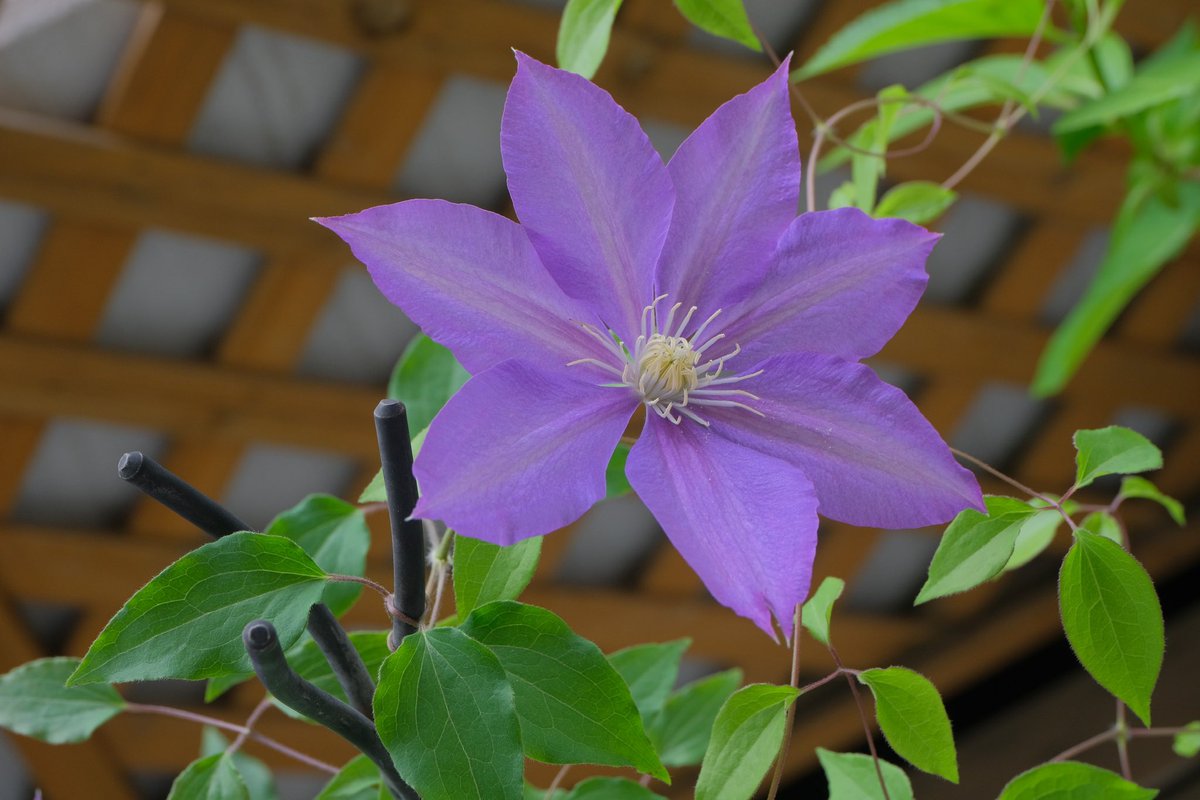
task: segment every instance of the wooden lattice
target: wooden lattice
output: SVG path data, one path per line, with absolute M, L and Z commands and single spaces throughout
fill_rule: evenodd
M 218 495 L 248 443 L 267 441 L 323 448 L 356 458 L 365 479 L 377 465 L 370 414 L 382 387 L 319 383 L 292 375 L 302 346 L 347 257 L 343 245 L 307 218 L 349 212 L 394 199 L 387 189 L 445 78 L 454 71 L 506 83 L 514 70 L 510 46 L 552 62 L 557 16 L 528 6 L 482 0 L 412 1 L 398 26 L 384 4 L 351 0 L 166 0 L 143 3 L 140 21 L 94 122 L 83 126 L 0 109 L 0 197 L 42 207 L 54 217 L 25 283 L 4 316 L 0 344 L 0 509 L 6 517 L 47 420 L 58 414 L 143 425 L 167 433 L 172 445 L 164 463 L 206 492 Z M 1119 148 L 1101 145 L 1066 169 L 1050 139 L 1018 130 L 971 175 L 964 187 L 1015 208 L 1030 220 L 971 307 L 923 306 L 880 357 L 921 377 L 915 400 L 939 430 L 949 433 L 987 382 L 1026 383 L 1049 332 L 1036 318 L 1045 295 L 1090 228 L 1108 223 L 1122 194 L 1125 159 Z M 1145 292 L 1068 386 L 1012 469 L 1026 484 L 1055 489 L 1071 482 L 1071 431 L 1108 424 L 1118 409 L 1137 406 L 1163 412 L 1176 426 L 1159 483 L 1166 492 L 1192 498 L 1200 487 L 1200 362 L 1174 347 L 1200 293 L 1200 255 L 1194 245 Z M 312 168 L 302 174 L 249 167 L 192 155 L 181 146 L 240 25 L 249 23 L 329 41 L 360 52 L 369 67 Z M 139 231 L 150 225 L 235 241 L 265 252 L 267 264 L 210 361 L 151 358 L 95 349 L 88 344 Z M 80 621 L 64 649 L 77 656 L 132 590 L 201 539 L 185 523 L 145 501 L 119 532 L 69 531 L 0 522 L 0 671 L 45 654 L 11 606 L 17 599 L 67 604 L 80 610 Z M 741 664 L 750 680 L 786 681 L 787 655 L 752 626 L 705 598 L 697 579 L 672 548 L 660 548 L 633 591 L 564 587 L 550 580 L 568 537 L 551 536 L 529 601 L 546 605 L 604 648 L 691 635 L 694 654 L 715 664 Z M 842 613 L 836 631 L 844 659 L 860 666 L 906 660 L 950 694 L 1054 636 L 1058 628 L 1052 584 L 1010 598 L 1004 581 L 902 618 Z M 688 44 L 686 25 L 665 0 L 627 0 L 598 80 L 631 112 L 693 127 L 720 103 L 766 77 L 767 63 L 696 50 Z M 53 798 L 133 798 L 131 771 L 177 771 L 195 756 L 196 730 L 174 720 L 123 716 L 86 744 L 57 749 L 14 736 L 39 785 Z M 862 731 L 849 701 L 803 711 L 788 765 L 793 774 L 811 766 L 813 746 L 853 747 Z M 927 151 L 889 165 L 896 179 L 945 177 L 979 145 L 980 134 L 947 125 Z M 879 533 L 829 525 L 823 531 L 817 574 L 854 575 Z M 1185 16 L 1186 0 L 1158 0 L 1122 18 L 1124 35 L 1146 48 L 1164 41 Z M 1160 577 L 1181 569 L 1200 554 L 1194 531 L 1139 539 L 1139 557 Z M 870 2 L 827 2 L 800 32 L 794 48 L 801 58 Z M 274 717 L 263 720 L 263 731 L 333 760 L 348 751 L 323 731 Z M 805 84 L 810 102 L 826 115 L 862 97 L 849 76 L 842 73 Z M 213 712 L 238 722 L 258 697 L 245 688 Z M 379 530 L 370 569 L 386 577 L 388 550 Z M 350 622 L 378 626 L 376 611 L 364 602 Z M 816 653 L 806 660 L 814 672 L 825 666 Z

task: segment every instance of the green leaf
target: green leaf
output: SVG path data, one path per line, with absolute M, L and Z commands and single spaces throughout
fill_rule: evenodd
M 449 399 L 466 383 L 471 376 L 457 361 L 449 350 L 423 334 L 417 334 L 406 348 L 393 371 L 388 386 L 388 396 L 405 404 L 410 431 L 417 432 L 424 430 Z
M 714 35 L 740 43 L 755 51 L 761 51 L 761 46 L 749 22 L 742 0 L 675 0 L 675 4 L 685 18 L 698 27 Z
M 933 599 L 968 590 L 989 580 L 1001 573 L 1013 555 L 1015 543 L 1023 526 L 1036 511 L 1025 503 L 1008 497 L 988 496 L 985 500 L 988 510 L 987 516 L 972 509 L 961 511 L 946 529 L 930 564 L 929 576 L 913 604 L 919 605 Z
M 596 777 L 582 781 L 572 790 L 564 796 L 562 800 L 662 800 L 662 796 L 635 782 L 624 778 L 608 777 Z M 544 791 L 538 800 L 542 800 L 545 796 Z
M 1176 734 L 1173 741 L 1173 749 L 1176 754 L 1184 758 L 1191 758 L 1200 753 L 1200 721 L 1187 724 L 1182 732 Z
M 870 756 L 856 753 L 836 753 L 818 747 L 816 752 L 829 784 L 829 800 L 884 800 L 874 762 Z M 907 774 L 901 768 L 881 759 L 880 764 L 890 800 L 913 800 L 913 791 Z
M 1081 487 L 1087 486 L 1099 477 L 1114 474 L 1140 473 L 1162 467 L 1162 455 L 1160 449 L 1142 435 L 1130 429 L 1119 426 L 1110 426 L 1102 429 L 1080 430 L 1074 434 L 1077 469 L 1076 486 Z
M 274 778 L 269 768 L 261 761 L 240 751 L 232 755 L 233 766 L 246 787 L 250 800 L 277 800 L 277 793 Z M 216 729 L 210 726 L 204 726 L 202 730 L 201 756 L 223 755 L 229 746 L 228 740 Z
M 1136 498 L 1152 500 L 1165 508 L 1171 517 L 1178 525 L 1182 526 L 1186 524 L 1186 518 L 1183 503 L 1163 493 L 1150 481 L 1137 476 L 1126 476 L 1123 481 L 1117 498 L 1122 501 L 1126 499 Z
M 911 181 L 897 185 L 884 194 L 873 213 L 875 217 L 892 217 L 905 219 L 916 224 L 924 224 L 937 218 L 957 200 L 957 193 L 938 184 L 928 181 Z
M 1200 183 L 1185 181 L 1177 183 L 1178 204 L 1168 204 L 1147 186 L 1133 186 L 1126 196 L 1117 216 L 1108 248 L 1096 276 L 1083 297 L 1056 330 L 1039 359 L 1032 387 L 1034 394 L 1045 396 L 1057 393 L 1077 370 L 1088 353 L 1134 296 L 1166 264 L 1181 252 L 1200 223 Z
M 513 689 L 503 668 L 491 651 L 456 628 L 438 628 L 406 637 L 400 646 L 383 664 L 374 701 L 374 716 L 380 738 L 389 751 L 400 774 L 424 800 L 522 800 L 524 760 Z
M 829 645 L 831 616 L 834 603 L 844 592 L 845 582 L 839 578 L 829 576 L 824 579 L 819 587 L 803 605 L 801 615 L 801 623 L 819 643 Z
M 834 189 L 830 196 L 828 204 L 828 208 L 832 210 L 849 207 L 859 207 L 856 197 L 856 187 L 853 180 L 849 180 L 844 182 Z
M 863 126 L 853 138 L 853 142 L 860 151 L 851 155 L 852 165 L 853 202 L 858 208 L 869 213 L 874 208 L 878 181 L 885 173 L 887 152 L 891 129 L 908 96 L 907 90 L 902 85 L 891 85 L 878 92 L 878 112 L 872 124 Z
M 629 446 L 619 443 L 606 469 L 606 498 L 617 497 L 629 493 L 631 489 L 625 470 L 626 465 L 630 450 Z
M 201 758 L 190 765 L 174 781 L 167 800 L 251 800 L 248 790 L 232 761 L 221 753 Z
M 345 702 L 349 702 L 345 693 L 316 642 L 306 637 L 288 651 L 287 660 L 295 672 L 318 687 Z M 359 654 L 370 675 L 375 676 L 390 653 L 387 643 L 387 631 L 356 631 L 348 634 L 351 643 Z M 278 707 L 289 716 L 300 719 L 308 719 L 279 702 Z
M 532 578 L 540 556 L 542 537 L 532 537 L 509 546 L 500 546 L 458 534 L 455 541 L 453 567 L 456 608 L 457 614 L 461 620 L 476 608 L 493 601 L 517 599 Z
M 360 755 L 348 762 L 330 781 L 321 791 L 314 800 L 393 800 L 391 793 L 384 785 L 378 768 L 365 756 Z
M 364 512 L 354 505 L 329 495 L 313 494 L 272 520 L 264 533 L 286 537 L 294 541 L 326 572 L 362 577 L 365 573 L 366 557 L 370 542 L 370 534 Z M 358 583 L 334 582 L 325 587 L 322 600 L 338 617 L 349 609 L 359 597 L 363 587 Z
M 1191 94 L 1200 89 L 1200 52 L 1187 52 L 1145 67 L 1119 89 L 1083 105 L 1060 118 L 1051 129 L 1057 135 L 1093 126 L 1111 124 L 1144 110 Z
M 261 618 L 273 621 L 282 647 L 289 647 L 304 630 L 309 609 L 322 595 L 326 574 L 295 542 L 280 536 L 244 532 L 232 534 L 198 548 L 174 562 L 131 597 L 96 639 L 68 683 L 77 684 L 173 678 L 195 680 L 251 670 L 242 641 L 242 629 L 252 620 Z
M 1027 771 L 1013 779 L 1003 790 L 998 800 L 1151 800 L 1159 794 L 1157 790 L 1142 788 L 1109 771 L 1088 764 L 1066 761 L 1044 764 Z
M 1146 724 L 1150 726 L 1150 700 L 1162 663 L 1164 648 L 1164 623 L 1159 601 L 1150 577 L 1132 555 L 1114 542 L 1085 530 L 1080 530 L 1062 565 L 1059 584 L 1060 608 L 1066 636 L 1080 662 L 1099 684 L 1128 705 Z
M 917 672 L 901 667 L 864 670 L 859 676 L 860 681 L 870 687 L 875 697 L 877 718 L 882 732 L 895 752 L 921 770 L 958 782 L 958 771 L 955 746 L 949 720 L 938 690 L 927 678 Z
M 888 53 L 953 40 L 1001 37 L 1020 37 L 1032 34 L 1037 27 L 1042 14 L 1042 2 L 1038 0 L 895 0 L 864 13 L 831 37 L 804 65 L 793 72 L 793 80 L 799 80 Z
M 53 744 L 75 743 L 87 740 L 95 730 L 124 709 L 126 703 L 111 685 L 98 683 L 93 685 L 66 687 L 66 681 L 79 665 L 79 659 L 57 657 L 36 660 L 22 665 L 0 677 L 0 727 Z
M 498 658 L 513 688 L 525 755 L 547 764 L 587 763 L 630 767 L 667 781 L 670 776 L 658 761 L 626 683 L 595 644 L 573 633 L 563 620 L 544 608 L 500 600 L 475 609 L 460 626 L 461 631 L 488 648 Z
M 650 734 L 663 764 L 670 766 L 687 766 L 700 763 L 708 746 L 713 725 L 722 705 L 741 683 L 742 673 L 740 669 L 731 669 L 693 682 L 673 693 L 651 725 Z
M 1013 552 L 1002 570 L 1010 571 L 1023 566 L 1045 550 L 1052 541 L 1059 528 L 1064 522 L 1063 516 L 1055 509 L 1037 511 L 1022 523 L 1013 547 Z
M 690 646 L 691 640 L 685 638 L 666 643 L 659 643 L 636 645 L 613 653 L 608 656 L 609 662 L 628 685 L 633 699 L 641 714 L 644 721 L 649 721 L 663 706 L 676 680 L 683 652 Z
M 611 30 L 622 0 L 569 0 L 563 12 L 557 38 L 556 55 L 559 67 L 591 79 L 600 65 L 608 48 Z
M 1093 512 L 1083 519 L 1079 527 L 1095 534 L 1111 540 L 1123 547 L 1123 536 L 1120 524 L 1114 516 L 1106 512 Z
M 799 693 L 794 687 L 763 684 L 752 684 L 739 690 L 728 698 L 716 717 L 696 787 L 695 800 L 750 800 L 777 755 L 784 736 L 787 710 Z

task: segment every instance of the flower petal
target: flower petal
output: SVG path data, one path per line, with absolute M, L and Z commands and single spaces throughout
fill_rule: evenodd
M 578 75 L 552 68 L 517 52 L 518 69 L 508 94 L 502 120 L 501 149 L 513 204 L 544 264 L 568 295 L 585 300 L 626 342 L 636 339 L 643 307 L 650 302 L 654 269 L 669 225 L 674 196 L 667 170 L 634 117 L 619 107 L 608 93 Z
M 476 207 L 435 200 L 413 200 L 371 208 L 355 214 L 316 220 L 348 242 L 356 257 L 365 264 L 380 291 L 432 337 L 450 348 L 470 372 L 479 372 L 509 358 L 542 356 L 557 364 L 596 354 L 595 342 L 580 329 L 579 321 L 597 321 L 583 306 L 567 297 L 542 266 L 524 231 L 509 219 Z
M 605 469 L 636 404 L 626 390 L 596 387 L 563 373 L 547 372 L 526 361 L 510 360 L 473 376 L 434 419 L 413 468 L 422 493 L 413 516 L 443 520 L 449 527 L 471 537 L 503 545 L 550 532 L 575 520 L 605 494 Z
M 718 601 L 746 617 L 773 637 L 772 614 L 787 638 L 791 638 L 794 607 L 808 595 L 817 538 L 817 504 L 812 485 L 794 465 L 722 438 L 687 420 L 676 427 L 654 415 L 647 415 L 647 422 L 627 461 L 627 473 L 633 488 L 661 524 L 668 537 Z
M 712 422 L 712 430 L 740 443 L 791 462 L 802 469 L 815 486 L 823 515 L 854 525 L 893 528 L 909 528 L 946 522 L 967 506 L 983 510 L 981 491 L 972 473 L 957 464 L 945 443 L 902 391 L 883 382 L 867 366 L 813 353 L 773 357 L 759 365 L 763 375 L 737 384 L 761 399 L 745 401 L 764 414 L 760 417 L 739 408 L 696 408 Z
M 698 306 L 701 320 L 719 308 L 746 296 L 766 271 L 778 241 L 796 215 L 799 202 L 800 164 L 795 126 L 790 109 L 788 89 L 788 60 L 768 80 L 721 106 L 684 141 L 667 166 L 676 192 L 675 210 L 658 268 L 657 291 L 669 293 L 669 301 Z
M 845 209 L 807 213 L 798 216 L 781 238 L 770 270 L 751 297 L 733 313 L 724 328 L 728 340 L 743 346 L 743 364 L 786 352 L 818 352 L 855 360 L 875 354 L 895 334 L 916 305 L 928 280 L 924 264 L 939 236 L 900 219 L 874 219 L 857 209 Z

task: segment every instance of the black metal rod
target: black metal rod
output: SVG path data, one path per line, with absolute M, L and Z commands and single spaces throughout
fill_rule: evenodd
M 388 642 L 393 648 L 398 647 L 403 638 L 417 629 L 415 623 L 425 614 L 425 543 L 421 521 L 409 519 L 418 499 L 418 488 L 412 471 L 413 461 L 410 434 L 405 405 L 395 400 L 383 400 L 375 409 L 375 418 L 384 482 L 386 488 L 393 544 L 394 588 L 394 607 L 400 613 L 393 616 L 393 630 Z
M 219 538 L 236 532 L 251 530 L 248 525 L 222 506 L 149 457 L 138 451 L 133 451 L 124 454 L 119 460 L 118 473 L 120 477 L 214 538 Z
M 288 663 L 273 624 L 263 619 L 247 623 L 243 631 L 244 646 L 262 683 L 280 702 L 329 729 L 348 741 L 375 763 L 392 793 L 403 800 L 419 800 L 419 796 L 398 775 L 389 753 L 381 741 L 372 721 L 358 711 L 299 676 Z
M 372 676 L 345 631 L 329 608 L 324 603 L 317 603 L 310 608 L 307 627 L 310 634 L 324 655 L 334 675 L 353 707 L 369 719 L 374 715 L 372 705 L 375 686 Z

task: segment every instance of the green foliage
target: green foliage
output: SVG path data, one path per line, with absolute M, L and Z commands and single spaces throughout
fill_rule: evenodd
M 630 452 L 630 447 L 624 444 L 618 444 L 606 469 L 606 498 L 617 497 L 629 493 L 631 489 L 625 470 L 626 463 Z
M 1120 546 L 1124 545 L 1124 535 L 1120 524 L 1114 515 L 1101 511 L 1088 514 L 1080 524 L 1079 527 L 1090 532 L 1111 540 Z
M 486 647 L 499 661 L 512 687 L 525 755 L 548 764 L 587 763 L 634 767 L 639 771 L 669 781 L 669 776 L 656 756 L 627 685 L 595 644 L 573 633 L 563 620 L 544 608 L 500 600 L 475 609 L 460 626 L 460 631 Z
M 591 79 L 600 65 L 608 48 L 611 31 L 616 15 L 621 5 L 621 0 L 569 0 L 563 12 L 557 37 L 556 54 L 559 67 Z
M 676 6 L 685 17 L 696 26 L 714 35 L 740 43 L 753 50 L 760 51 L 761 46 L 749 22 L 742 0 L 674 0 Z
M 894 0 L 865 13 L 835 34 L 802 66 L 793 72 L 793 79 L 803 79 L 892 52 L 953 40 L 1031 35 L 1037 27 L 1042 13 L 1041 0 Z
M 348 762 L 326 785 L 314 800 L 393 800 L 391 793 L 384 785 L 379 770 L 366 756 L 360 755 Z
M 880 218 L 891 217 L 905 219 L 916 224 L 925 224 L 937 218 L 949 208 L 957 198 L 956 192 L 929 181 L 910 181 L 896 186 L 885 193 L 874 210 L 873 215 Z
M 1200 753 L 1200 721 L 1187 724 L 1182 732 L 1176 734 L 1173 741 L 1174 752 L 1182 758 L 1192 758 Z
M 1156 790 L 1142 788 L 1109 771 L 1087 764 L 1065 761 L 1044 764 L 1029 770 L 1013 779 L 1003 790 L 998 800 L 1151 800 L 1159 794 Z
M 1174 194 L 1174 203 L 1165 199 L 1148 180 L 1143 179 L 1131 186 L 1118 213 L 1107 250 L 1095 278 L 1082 298 L 1056 330 L 1039 360 L 1032 387 L 1035 394 L 1046 396 L 1057 393 L 1077 370 L 1087 354 L 1116 319 L 1123 308 L 1164 265 L 1179 254 L 1200 225 L 1200 182 L 1170 182 L 1167 192 Z
M 0 677 L 0 727 L 53 744 L 75 743 L 87 740 L 95 730 L 124 709 L 126 703 L 111 685 L 98 683 L 85 686 L 66 686 L 66 681 L 79 665 L 79 659 L 57 657 L 36 660 L 22 665 Z
M 837 753 L 817 747 L 816 752 L 829 784 L 829 800 L 885 800 L 873 759 L 869 755 Z M 880 764 L 890 800 L 913 800 L 913 791 L 907 774 L 901 768 L 881 759 Z
M 1162 663 L 1165 643 L 1162 611 L 1151 579 L 1134 557 L 1113 541 L 1085 530 L 1080 530 L 1062 565 L 1059 584 L 1060 608 L 1065 633 L 1080 662 L 1098 683 L 1129 706 L 1146 724 L 1150 725 L 1150 700 Z
M 532 579 L 541 551 L 542 537 L 533 537 L 509 546 L 500 546 L 457 534 L 454 546 L 454 588 L 457 614 L 461 620 L 476 608 L 496 600 L 512 600 L 517 598 Z
M 406 637 L 398 649 L 383 664 L 374 701 L 374 714 L 380 738 L 389 751 L 400 774 L 424 800 L 521 800 L 523 795 L 523 759 L 520 730 L 512 687 L 500 662 L 491 651 L 456 628 L 437 628 Z
M 286 537 L 296 542 L 312 557 L 316 564 L 328 573 L 361 576 L 365 574 L 366 555 L 370 542 L 370 532 L 363 512 L 354 505 L 329 495 L 313 494 L 305 498 L 295 506 L 279 515 L 269 525 L 264 533 Z M 351 607 L 360 595 L 363 587 L 357 583 L 335 582 L 325 588 L 322 599 L 335 615 L 341 615 Z
M 562 800 L 662 800 L 662 796 L 635 782 L 624 778 L 606 777 L 598 777 L 584 780 L 562 798 Z M 543 800 L 546 794 L 542 793 L 538 800 Z
M 1002 570 L 1010 571 L 1023 566 L 1045 550 L 1049 545 L 1060 527 L 1066 522 L 1057 509 L 1045 509 L 1043 504 L 1030 504 L 1036 509 L 1041 509 L 1025 519 L 1021 526 L 1013 546 L 1013 552 Z
M 860 681 L 870 687 L 875 697 L 877 717 L 881 731 L 895 752 L 918 768 L 957 783 L 958 775 L 956 751 L 949 719 L 937 688 L 926 678 L 917 672 L 901 667 L 865 670 L 859 676 Z
M 252 800 L 246 785 L 237 771 L 232 760 L 222 754 L 213 754 L 202 758 L 192 763 L 174 781 L 167 800 Z
M 875 205 L 878 180 L 884 175 L 886 167 L 886 156 L 891 130 L 908 94 L 904 86 L 894 85 L 883 88 L 877 95 L 877 114 L 871 125 L 863 125 L 851 140 L 859 152 L 853 152 L 851 156 L 851 182 L 839 188 L 838 205 L 853 205 L 870 214 Z
M 1130 429 L 1119 426 L 1110 426 L 1102 429 L 1076 431 L 1074 438 L 1077 469 L 1076 486 L 1081 487 L 1089 485 L 1096 479 L 1107 475 L 1136 473 L 1159 469 L 1162 465 L 1162 457 L 1160 449 L 1142 435 Z
M 240 636 L 245 625 L 256 618 L 270 619 L 276 627 L 281 645 L 288 648 L 304 630 L 310 606 L 322 597 L 326 574 L 295 542 L 280 536 L 240 532 L 202 546 L 173 563 L 132 596 L 99 635 L 68 682 L 74 684 L 172 678 L 193 680 L 245 672 L 251 668 Z
M 799 694 L 794 687 L 754 684 L 742 688 L 728 698 L 716 717 L 696 787 L 695 800 L 750 800 L 777 755 L 784 735 L 787 710 Z
M 1025 503 L 1008 497 L 988 496 L 985 500 L 989 514 L 985 515 L 971 509 L 962 510 L 946 529 L 930 564 L 929 576 L 913 604 L 918 605 L 933 599 L 968 590 L 989 580 L 1002 572 L 1013 555 L 1016 541 L 1023 527 L 1036 510 Z
M 1200 91 L 1200 52 L 1193 51 L 1181 53 L 1149 63 L 1116 90 L 1084 104 L 1060 118 L 1053 127 L 1053 132 L 1058 135 L 1094 126 L 1108 125 L 1125 119 L 1145 110 Z
M 636 645 L 613 653 L 608 656 L 609 662 L 627 684 L 633 699 L 641 714 L 644 721 L 648 721 L 661 710 L 676 681 L 682 654 L 691 643 L 691 639 L 680 639 L 671 642 Z
M 833 605 L 843 592 L 846 585 L 842 579 L 827 575 L 818 588 L 803 605 L 801 615 L 801 623 L 818 642 L 828 646 L 830 641 L 830 624 Z
M 713 725 L 722 705 L 741 683 L 743 673 L 738 669 L 732 669 L 693 682 L 673 693 L 652 723 L 649 732 L 663 764 L 670 766 L 688 766 L 700 763 L 708 746 Z
M 274 778 L 269 768 L 261 761 L 239 751 L 231 756 L 232 765 L 246 787 L 250 800 L 277 800 L 277 793 Z M 230 744 L 216 728 L 205 726 L 202 731 L 201 750 L 201 757 L 224 754 Z
M 1151 500 L 1165 508 L 1172 519 L 1181 526 L 1187 523 L 1183 504 L 1178 500 L 1163 493 L 1149 480 L 1136 476 L 1127 476 L 1123 480 L 1118 496 L 1119 501 L 1135 498 Z
M 423 334 L 417 334 L 406 348 L 394 369 L 388 384 L 388 396 L 405 404 L 410 432 L 414 433 L 424 430 L 449 399 L 466 383 L 471 376 L 457 361 L 449 350 Z

